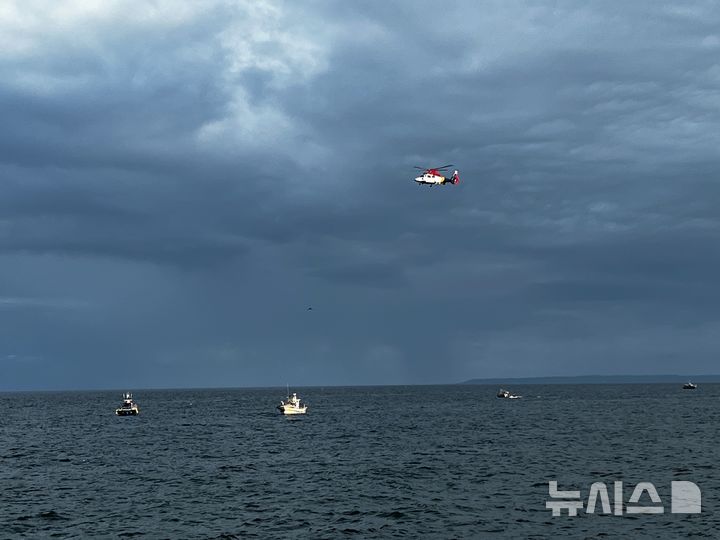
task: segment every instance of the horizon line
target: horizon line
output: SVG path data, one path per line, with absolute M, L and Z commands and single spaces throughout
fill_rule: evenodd
M 552 381 L 587 379 L 647 379 L 643 384 L 662 384 L 672 382 L 686 382 L 690 379 L 715 378 L 720 383 L 720 374 L 705 374 L 688 375 L 670 374 L 617 374 L 557 375 L 472 378 L 457 382 L 417 383 L 402 383 L 332 384 L 313 384 L 293 385 L 294 388 L 352 388 L 375 387 L 443 386 L 474 385 L 495 385 L 501 382 L 528 381 L 526 384 L 534 384 L 530 381 Z M 74 392 L 107 392 L 177 390 L 258 390 L 282 388 L 282 385 L 260 386 L 181 386 L 169 387 L 135 387 L 130 390 L 126 387 L 74 388 L 36 388 L 0 389 L 0 393 L 33 393 Z M 653 381 L 650 379 L 668 379 L 673 377 L 678 381 Z M 605 382 L 587 383 L 590 384 L 623 384 L 619 381 L 615 383 Z M 544 384 L 569 384 L 561 382 L 547 382 Z

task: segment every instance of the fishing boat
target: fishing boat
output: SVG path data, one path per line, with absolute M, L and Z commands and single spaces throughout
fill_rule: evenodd
M 683 385 L 683 389 L 691 389 L 693 390 L 697 388 L 697 385 L 690 382 L 687 382 L 687 383 Z
M 281 401 L 277 408 L 280 413 L 286 415 L 306 414 L 308 407 L 306 403 L 303 403 L 296 393 L 290 394 L 288 388 L 288 395 L 286 399 Z
M 517 399 L 523 397 L 521 396 L 515 395 L 508 391 L 501 388 L 498 392 L 497 395 L 498 398 L 513 399 Z
M 121 405 L 115 410 L 116 415 L 120 416 L 139 415 L 139 407 L 133 400 L 132 394 L 128 392 L 123 394 L 123 401 Z

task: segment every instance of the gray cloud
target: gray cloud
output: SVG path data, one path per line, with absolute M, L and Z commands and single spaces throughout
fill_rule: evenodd
M 448 382 L 480 376 L 669 370 L 712 371 L 717 320 L 718 161 L 719 8 L 711 2 L 682 6 L 641 1 L 625 6 L 562 4 L 314 2 L 301 5 L 249 2 L 183 5 L 167 1 L 139 8 L 119 1 L 96 6 L 11 3 L 0 23 L 0 298 L 10 299 L 0 313 L 0 374 L 7 387 L 137 386 L 283 384 L 290 375 L 295 384 Z M 414 167 L 454 163 L 462 174 L 459 186 L 426 189 L 413 186 Z M 71 299 L 88 309 L 45 309 L 34 299 Z M 113 366 L 122 361 L 133 367 L 119 379 Z

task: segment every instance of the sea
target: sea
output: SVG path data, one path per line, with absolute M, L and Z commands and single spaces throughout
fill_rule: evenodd
M 0 394 L 0 539 L 29 538 L 188 539 L 483 538 L 543 539 L 558 538 L 637 539 L 720 538 L 720 475 L 719 470 L 720 384 L 701 384 L 697 390 L 683 390 L 679 384 L 526 385 L 507 388 L 523 399 L 497 399 L 497 387 L 478 385 L 293 388 L 310 404 L 307 416 L 280 417 L 274 408 L 286 394 L 285 388 L 245 389 L 133 390 L 141 411 L 137 417 L 115 417 L 124 390 Z M 676 506 L 692 513 L 673 512 L 674 482 L 693 483 L 701 495 L 701 508 Z M 573 517 L 566 508 L 556 517 L 546 503 L 559 500 L 581 503 Z M 580 491 L 578 499 L 550 495 L 550 481 L 561 491 Z M 598 494 L 593 514 L 588 512 L 589 490 L 594 483 Z M 602 511 L 602 487 L 607 488 L 610 513 Z M 634 504 L 630 501 L 637 486 L 642 487 Z M 650 513 L 630 509 L 655 508 Z

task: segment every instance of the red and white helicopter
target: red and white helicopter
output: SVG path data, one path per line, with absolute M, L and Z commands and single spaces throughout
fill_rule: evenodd
M 419 185 L 443 185 L 449 183 L 454 185 L 458 184 L 460 180 L 458 170 L 454 170 L 452 176 L 448 177 L 442 176 L 441 171 L 453 166 L 450 164 L 440 167 L 432 168 L 413 167 L 423 171 L 422 175 L 415 178 L 415 182 Z

